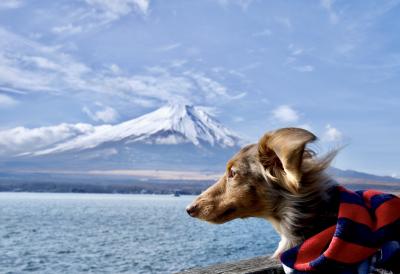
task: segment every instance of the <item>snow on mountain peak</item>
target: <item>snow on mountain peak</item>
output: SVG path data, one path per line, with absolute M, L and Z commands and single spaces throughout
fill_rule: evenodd
M 171 145 L 189 143 L 199 146 L 207 145 L 223 147 L 233 147 L 238 146 L 241 142 L 241 138 L 232 132 L 207 113 L 203 108 L 190 105 L 178 104 L 169 104 L 154 111 L 134 119 L 115 125 L 106 125 L 96 126 L 92 132 L 78 136 L 63 143 L 60 143 L 51 148 L 34 153 L 34 155 L 41 155 L 61 152 L 73 150 L 82 150 L 96 147 L 102 144 L 112 142 L 123 142 L 127 144 L 134 143 L 157 144 L 164 144 Z

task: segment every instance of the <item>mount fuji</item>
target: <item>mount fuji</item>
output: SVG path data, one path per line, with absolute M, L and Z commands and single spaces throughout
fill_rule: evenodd
M 186 189 L 187 193 L 198 193 L 218 178 L 223 171 L 226 162 L 246 141 L 220 123 L 202 107 L 188 105 L 170 104 L 142 116 L 114 125 L 64 124 L 48 127 L 29 129 L 22 127 L 9 130 L 9 134 L 0 139 L 0 191 L 62 191 L 107 192 L 122 191 L 140 193 L 144 190 L 154 193 L 169 193 L 178 189 Z M 378 176 L 354 171 L 331 168 L 330 173 L 340 181 L 355 189 L 360 187 L 382 189 L 398 192 L 400 179 Z M 10 145 L 5 146 L 5 139 L 19 141 L 24 138 L 17 138 L 17 132 L 31 132 L 29 141 L 17 149 Z M 46 142 L 39 142 L 42 135 L 38 133 L 46 132 Z
M 229 157 L 244 143 L 243 139 L 225 127 L 203 108 L 191 105 L 169 104 L 152 112 L 131 120 L 114 125 L 105 125 L 95 126 L 87 125 L 90 129 L 67 139 L 36 150 L 22 153 L 8 161 L 2 163 L 2 167 L 10 167 L 42 169 L 50 168 L 63 169 L 76 169 L 80 170 L 110 168 L 124 168 L 179 169 L 183 167 L 188 167 L 192 169 L 208 169 L 221 168 Z

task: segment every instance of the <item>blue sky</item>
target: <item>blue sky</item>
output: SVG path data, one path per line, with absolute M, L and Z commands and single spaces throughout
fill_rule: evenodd
M 83 0 L 55 1 L 1 0 L 0 5 L 0 140 L 1 145 L 24 145 L 28 137 L 38 142 L 66 133 L 69 129 L 58 130 L 31 131 L 38 127 L 54 126 L 64 123 L 114 124 L 151 111 L 171 101 L 206 106 L 225 125 L 252 141 L 257 140 L 265 131 L 284 126 L 301 126 L 310 129 L 320 137 L 320 149 L 324 150 L 343 144 L 347 145 L 334 163 L 338 167 L 389 175 L 400 176 L 400 92 L 400 19 L 400 1 L 336 1 L 332 0 L 312 1 L 212 0 L 191 1 L 183 0 Z M 12 144 L 1 138 L 16 127 L 21 127 Z

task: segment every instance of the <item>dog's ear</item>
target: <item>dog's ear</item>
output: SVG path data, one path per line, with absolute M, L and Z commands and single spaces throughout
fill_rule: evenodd
M 316 140 L 316 136 L 309 131 L 299 128 L 284 128 L 265 134 L 260 140 L 258 144 L 259 160 L 267 171 L 268 170 L 270 175 L 283 183 L 285 188 L 294 193 L 298 192 L 302 175 L 301 168 L 305 146 L 308 143 Z

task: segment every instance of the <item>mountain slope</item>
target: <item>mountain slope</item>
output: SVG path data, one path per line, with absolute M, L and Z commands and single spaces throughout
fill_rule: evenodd
M 342 178 L 360 180 L 368 181 L 383 182 L 389 182 L 400 183 L 400 179 L 398 178 L 387 176 L 381 176 L 353 170 L 344 170 L 332 167 L 328 170 L 330 174 L 337 178 Z
M 94 148 L 103 144 L 113 142 L 123 142 L 126 144 L 134 143 L 166 145 L 192 144 L 199 147 L 206 146 L 228 148 L 239 146 L 241 142 L 240 138 L 209 115 L 202 108 L 186 105 L 173 105 L 169 104 L 152 112 L 131 120 L 115 125 L 106 125 L 95 127 L 94 131 L 88 134 L 81 135 L 52 147 L 33 153 L 33 155 L 44 155 L 69 151 L 76 151 Z
M 0 168 L 10 170 L 72 170 L 142 168 L 147 169 L 166 169 L 183 170 L 187 169 L 198 170 L 213 169 L 217 170 L 223 167 L 228 159 L 235 153 L 244 142 L 241 138 L 225 127 L 200 107 L 185 105 L 176 105 L 169 104 L 143 116 L 114 125 L 103 125 L 97 126 L 87 125 L 88 129 L 68 135 L 67 138 L 55 138 L 59 141 L 37 148 L 31 147 L 32 151 L 25 151 L 14 156 L 7 155 L 0 160 Z

